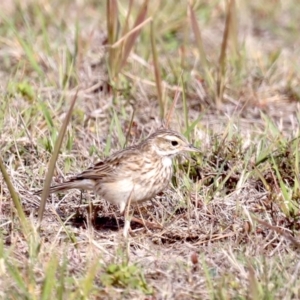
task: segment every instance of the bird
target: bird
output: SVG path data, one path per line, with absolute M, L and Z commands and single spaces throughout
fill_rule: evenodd
M 130 197 L 130 203 L 140 203 L 151 199 L 166 189 L 173 175 L 173 167 L 172 162 L 174 157 L 185 152 L 201 152 L 181 134 L 175 131 L 168 129 L 158 129 L 147 138 L 138 144 L 130 146 L 111 155 L 81 173 L 62 183 L 50 187 L 49 194 L 71 189 L 91 190 L 107 201 L 113 204 L 118 205 L 121 213 L 123 214 Z M 41 194 L 42 190 L 38 190 L 34 194 Z

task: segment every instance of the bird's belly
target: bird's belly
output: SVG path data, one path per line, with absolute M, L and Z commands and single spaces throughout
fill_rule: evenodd
M 109 182 L 101 183 L 101 185 L 100 186 L 96 186 L 96 193 L 100 195 L 107 201 L 111 203 L 119 205 L 123 202 L 128 200 L 129 197 L 133 190 L 134 185 L 131 179 L 122 179 L 124 180 L 120 180 L 113 182 Z M 134 194 L 132 194 L 133 198 Z
M 123 203 L 128 201 L 129 197 L 131 197 L 131 203 L 138 202 L 149 200 L 165 189 L 169 182 L 171 175 L 171 171 L 164 174 L 164 176 L 152 176 L 152 174 L 148 174 L 145 176 L 138 176 L 135 178 L 127 178 L 113 182 L 103 182 L 95 187 L 95 192 L 101 196 L 107 201 L 111 203 L 119 205 Z

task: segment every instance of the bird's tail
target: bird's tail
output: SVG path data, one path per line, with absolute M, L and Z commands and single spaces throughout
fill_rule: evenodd
M 90 179 L 80 179 L 74 178 L 76 179 L 70 179 L 72 180 L 59 184 L 55 185 L 50 187 L 49 192 L 50 193 L 54 193 L 66 190 L 73 189 L 89 190 L 93 190 L 94 188 L 95 183 L 94 180 Z M 42 193 L 43 189 L 34 192 L 34 195 L 38 195 Z

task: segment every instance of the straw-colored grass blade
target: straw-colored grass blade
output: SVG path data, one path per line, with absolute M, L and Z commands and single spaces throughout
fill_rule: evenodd
M 131 0 L 129 1 L 128 10 L 125 21 L 122 31 L 121 35 L 122 37 L 129 32 L 129 20 L 131 16 L 132 9 L 134 2 L 134 0 Z
M 164 124 L 166 128 L 169 128 L 170 127 L 170 123 L 175 109 L 180 96 L 180 94 L 179 90 L 176 90 L 173 102 L 165 119 L 165 123 Z
M 235 56 L 238 56 L 239 54 L 238 35 L 238 29 L 237 10 L 235 0 L 232 0 L 230 3 L 229 7 L 230 11 L 230 38 L 231 50 Z
M 71 104 L 68 112 L 62 125 L 57 139 L 55 144 L 53 153 L 49 163 L 48 169 L 41 197 L 41 201 L 39 209 L 38 218 L 39 225 L 40 225 L 42 220 L 46 204 L 46 201 L 49 194 L 49 190 L 56 163 L 62 143 L 66 130 L 72 114 L 73 108 L 75 104 L 77 97 L 78 89 L 77 91 L 71 102 Z
M 145 0 L 138 15 L 134 24 L 133 33 L 131 34 L 130 35 L 125 42 L 122 55 L 122 61 L 120 66 L 120 70 L 123 67 L 126 62 L 129 55 L 132 49 L 139 34 L 140 34 L 141 28 L 137 29 L 139 30 L 134 30 L 134 29 L 145 21 L 147 15 L 148 1 L 149 0 Z M 132 10 L 129 10 L 129 14 L 130 12 Z
M 198 48 L 199 53 L 201 62 L 203 63 L 204 67 L 206 67 L 208 66 L 208 62 L 204 48 L 203 43 L 202 37 L 199 25 L 194 11 L 191 5 L 192 4 L 189 4 L 188 9 L 190 19 L 192 28 L 195 38 L 196 44 Z
M 151 44 L 153 59 L 154 72 L 156 85 L 159 103 L 160 109 L 160 116 L 162 120 L 164 117 L 164 110 L 163 97 L 162 82 L 160 70 L 159 65 L 157 52 L 156 48 L 154 32 L 155 33 L 153 21 L 151 24 Z
M 116 41 L 118 37 L 119 20 L 118 19 L 118 5 L 117 0 L 107 0 L 107 27 L 108 43 L 109 45 L 113 45 Z M 108 59 L 109 65 L 109 69 L 111 76 L 111 78 L 114 78 L 117 73 L 117 70 L 116 70 L 119 58 L 120 53 L 120 49 L 115 49 L 111 47 L 110 47 L 108 51 L 109 51 Z
M 118 7 L 117 0 L 107 0 L 107 25 L 108 43 L 111 45 L 116 41 L 118 29 Z
M 221 50 L 219 58 L 218 66 L 217 85 L 217 89 L 216 102 L 217 106 L 220 106 L 223 101 L 223 96 L 225 83 L 226 61 L 226 53 L 228 46 L 229 39 L 230 33 L 230 29 L 232 22 L 232 15 L 235 10 L 233 8 L 234 4 L 234 0 L 229 0 L 227 4 L 227 9 L 225 25 L 221 47 Z
M 199 54 L 200 60 L 204 73 L 205 82 L 206 82 L 208 86 L 210 91 L 214 94 L 215 85 L 215 81 L 212 75 L 211 68 L 211 66 L 208 59 L 205 51 L 204 48 L 201 31 L 197 19 L 195 12 L 191 4 L 189 4 L 188 9 L 188 17 L 189 17 L 192 29 Z

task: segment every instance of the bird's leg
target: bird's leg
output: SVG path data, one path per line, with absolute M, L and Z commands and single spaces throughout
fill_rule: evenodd
M 131 221 L 129 217 L 129 213 L 131 202 L 132 196 L 134 189 L 135 188 L 133 188 L 130 194 L 126 203 L 126 205 L 123 213 L 124 215 L 124 225 L 123 234 L 126 239 L 128 237 L 128 233 L 130 228 L 130 223 Z
M 80 190 L 80 199 L 79 203 L 76 208 L 76 210 L 75 217 L 79 217 L 80 215 L 80 209 L 82 202 L 83 196 L 83 192 L 84 191 Z
M 130 227 L 131 220 L 132 221 L 136 222 L 142 225 L 148 229 L 148 228 L 155 229 L 161 229 L 163 228 L 160 224 L 147 221 L 142 218 L 137 218 L 133 216 L 132 215 L 130 219 L 129 216 L 129 212 L 130 208 L 133 189 L 132 190 L 127 200 L 126 206 L 123 213 L 124 217 L 124 225 L 123 234 L 125 238 L 126 236 L 127 238 Z M 138 208 L 139 212 L 142 217 L 142 215 L 140 209 Z
M 142 225 L 148 229 L 148 228 L 153 229 L 160 229 L 164 228 L 158 223 L 155 223 L 147 221 L 142 217 L 142 214 L 140 210 L 139 206 L 137 206 L 139 211 L 139 213 L 141 217 L 142 218 L 137 218 L 133 216 L 132 215 L 131 221 L 137 222 L 138 223 Z

